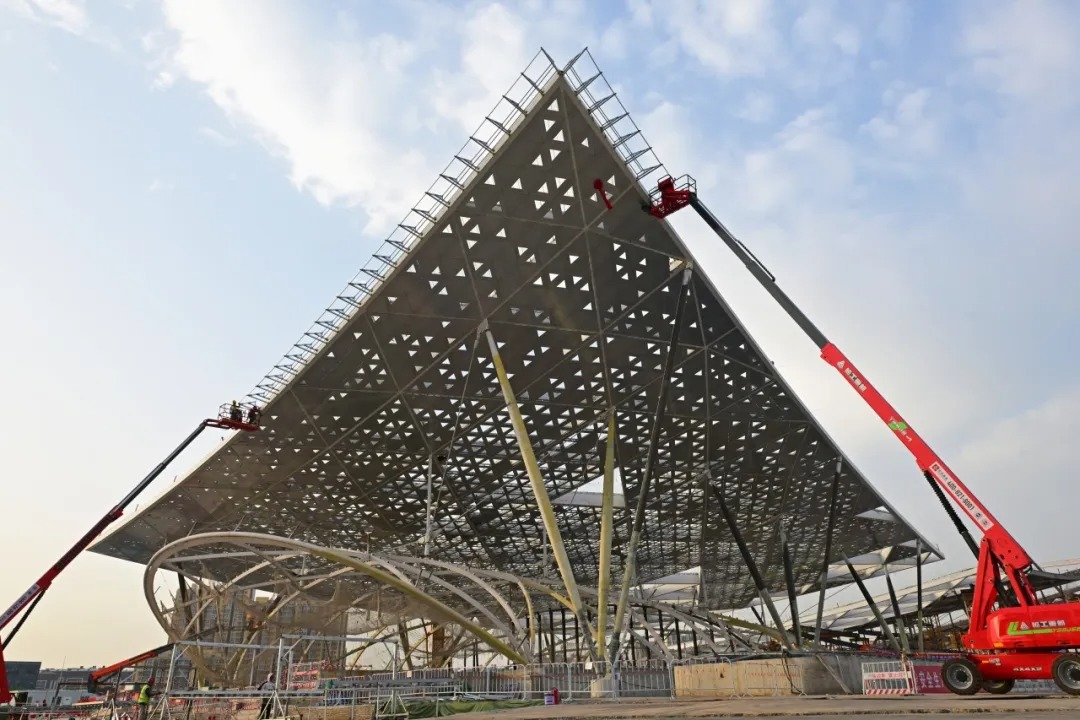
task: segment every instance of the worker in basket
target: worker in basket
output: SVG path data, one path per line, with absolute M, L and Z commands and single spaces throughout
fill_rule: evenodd
M 260 426 L 262 411 L 256 404 L 252 404 L 248 411 L 247 418 L 247 424 L 255 426 Z
M 233 400 L 230 406 L 229 414 L 230 420 L 237 422 L 242 422 L 242 414 L 239 406 L 235 400 Z

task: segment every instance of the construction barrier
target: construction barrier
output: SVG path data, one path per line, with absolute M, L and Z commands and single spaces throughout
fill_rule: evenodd
M 914 660 L 910 662 L 915 694 L 951 694 L 947 687 L 945 686 L 941 676 L 942 663 Z
M 911 669 L 908 663 L 902 660 L 869 662 L 862 664 L 862 686 L 864 695 L 909 695 L 915 693 L 915 686 Z

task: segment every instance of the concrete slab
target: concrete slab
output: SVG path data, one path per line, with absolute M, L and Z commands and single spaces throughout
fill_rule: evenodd
M 469 715 L 470 720 L 557 720 L 576 718 L 594 720 L 640 720 L 677 718 L 794 717 L 834 718 L 838 717 L 923 716 L 930 714 L 979 714 L 980 720 L 989 720 L 994 715 L 1009 716 L 1022 713 L 1038 713 L 1037 717 L 1080 719 L 1080 697 L 1019 695 L 1000 697 L 981 696 L 966 698 L 952 696 L 922 697 L 815 696 L 803 697 L 662 700 L 652 699 L 627 699 L 619 701 L 579 702 L 554 706 L 543 706 Z

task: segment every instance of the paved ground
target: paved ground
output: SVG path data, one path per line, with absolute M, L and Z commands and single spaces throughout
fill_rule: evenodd
M 615 702 L 587 702 L 470 714 L 469 720 L 663 720 L 680 718 L 797 717 L 812 717 L 823 720 L 883 717 L 927 720 L 927 714 L 974 714 L 973 720 L 998 720 L 1031 713 L 1033 720 L 1080 720 L 1080 697 L 1049 696 L 959 697 L 942 695 L 918 697 L 877 697 L 851 696 L 665 700 L 631 699 Z
M 889 718 L 889 720 L 928 720 L 928 714 L 883 715 L 836 715 L 812 716 L 814 720 L 856 720 L 860 718 L 872 719 L 877 718 Z M 1057 712 L 1053 711 L 1041 711 L 1034 714 L 1027 714 L 1033 720 L 1076 720 L 1075 710 Z M 1000 713 L 981 713 L 974 716 L 972 720 L 1016 720 L 1026 714 L 1016 712 Z

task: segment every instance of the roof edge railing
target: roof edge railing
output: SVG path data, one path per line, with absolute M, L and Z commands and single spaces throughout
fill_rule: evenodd
M 266 405 L 273 401 L 307 364 L 319 354 L 362 307 L 432 226 L 437 224 L 474 177 L 480 174 L 523 119 L 527 116 L 559 70 L 547 53 L 541 49 L 507 92 L 502 97 L 437 178 L 353 278 L 301 337 L 245 396 L 245 402 Z
M 332 340 L 378 290 L 383 282 L 459 197 L 471 180 L 482 172 L 534 106 L 556 75 L 563 76 L 630 172 L 643 187 L 650 187 L 668 173 L 597 65 L 587 46 L 560 69 L 548 53 L 542 48 L 465 143 L 434 182 L 326 310 L 245 397 L 245 403 L 268 405 Z

